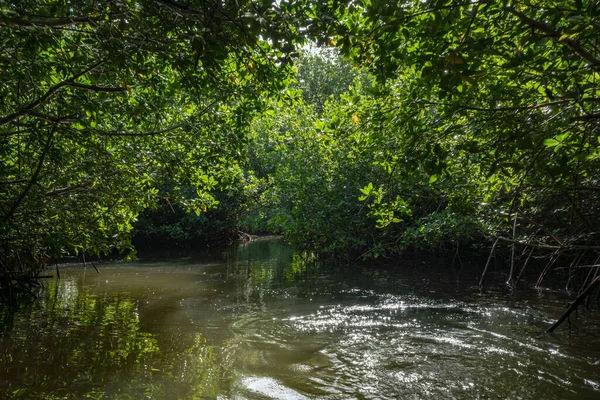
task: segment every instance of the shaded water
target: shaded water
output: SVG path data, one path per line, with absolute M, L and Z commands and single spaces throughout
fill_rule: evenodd
M 260 241 L 238 248 L 229 258 L 199 259 L 102 265 L 99 273 L 76 266 L 62 268 L 60 281 L 50 280 L 40 301 L 23 306 L 14 314 L 2 311 L 0 323 L 0 398 L 72 399 L 308 399 L 513 398 L 532 399 L 547 398 L 600 399 L 600 341 L 591 332 L 562 329 L 550 336 L 542 332 L 562 311 L 565 303 L 535 295 L 512 299 L 498 295 L 476 295 L 475 275 L 463 272 L 459 282 L 449 267 L 431 274 L 432 264 L 419 269 L 402 266 L 392 269 L 359 269 L 319 267 L 299 257 L 281 241 Z M 587 324 L 598 324 L 594 316 L 587 315 Z

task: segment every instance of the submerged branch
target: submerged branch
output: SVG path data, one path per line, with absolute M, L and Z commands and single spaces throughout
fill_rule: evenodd
M 582 304 L 586 297 L 590 295 L 595 288 L 600 284 L 600 276 L 597 276 L 587 287 L 571 304 L 565 313 L 551 326 L 546 330 L 546 333 L 551 333 L 557 328 L 577 309 L 580 304 Z

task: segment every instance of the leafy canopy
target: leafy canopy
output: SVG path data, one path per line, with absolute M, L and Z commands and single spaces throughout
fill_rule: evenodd
M 47 256 L 82 250 L 97 253 L 128 249 L 131 224 L 141 210 L 156 203 L 162 186 L 171 185 L 173 198 L 181 200 L 188 209 L 199 212 L 216 203 L 208 191 L 230 181 L 234 175 L 236 160 L 242 148 L 248 116 L 262 106 L 265 96 L 278 95 L 287 80 L 290 59 L 298 33 L 289 20 L 286 2 L 133 0 L 79 1 L 35 1 L 15 2 L 2 0 L 0 4 L 0 79 L 2 86 L 0 97 L 0 243 L 4 269 L 10 270 L 15 263 L 40 264 Z M 179 189 L 190 186 L 196 188 L 196 196 L 177 196 Z M 20 261 L 23 252 L 32 256 L 26 261 Z

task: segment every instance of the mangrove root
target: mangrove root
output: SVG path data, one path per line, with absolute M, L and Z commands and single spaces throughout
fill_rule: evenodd
M 558 327 L 570 316 L 570 314 L 577 310 L 578 306 L 589 296 L 596 287 L 600 285 L 600 276 L 597 276 L 586 288 L 570 305 L 566 312 L 551 326 L 546 330 L 546 333 L 550 333 L 554 331 Z

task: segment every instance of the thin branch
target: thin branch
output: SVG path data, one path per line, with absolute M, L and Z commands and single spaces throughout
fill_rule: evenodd
M 119 131 L 113 130 L 111 131 L 93 130 L 94 133 L 105 136 L 120 137 L 152 136 L 160 135 L 180 128 L 187 124 L 184 122 L 165 128 L 161 130 L 154 131 L 138 132 Z M 207 105 L 197 114 L 194 116 L 199 117 L 204 115 L 217 103 L 218 99 L 214 99 L 212 102 Z
M 89 187 L 92 186 L 93 182 L 91 181 L 87 181 L 80 184 L 72 186 L 66 188 L 56 189 L 45 193 L 45 196 L 58 196 L 62 195 L 67 194 L 80 189 L 84 189 Z
M 479 287 L 481 292 L 484 292 L 485 288 L 485 279 L 487 272 L 493 256 L 494 256 L 495 249 L 499 241 L 499 238 L 497 238 L 493 245 L 483 271 L 481 277 L 480 276 Z
M 576 121 L 584 121 L 596 119 L 600 119 L 600 113 L 595 113 L 591 114 L 587 114 L 587 115 L 571 117 L 571 120 Z
M 50 115 L 44 114 L 34 111 L 28 111 L 27 114 L 40 119 L 57 124 L 62 123 L 72 123 L 76 121 L 76 119 L 71 116 L 62 117 L 58 117 Z
M 457 108 L 461 110 L 468 110 L 489 112 L 510 111 L 522 111 L 542 108 L 550 106 L 559 105 L 571 102 L 570 98 L 551 102 L 531 105 L 527 106 L 517 107 L 504 107 L 490 108 L 476 107 L 464 105 L 459 105 Z M 454 106 L 448 103 L 432 102 L 422 102 L 427 105 L 450 106 Z
M 185 125 L 181 122 L 180 124 L 174 125 L 161 130 L 153 131 L 136 132 L 124 131 L 106 131 L 94 129 L 93 132 L 100 135 L 104 136 L 117 137 L 125 137 L 148 136 L 154 136 L 163 134 L 180 128 Z
M 0 127 L 4 126 L 41 105 L 49 99 L 53 95 L 64 87 L 73 83 L 73 81 L 85 75 L 104 63 L 104 60 L 101 60 L 91 65 L 91 66 L 76 74 L 70 78 L 53 86 L 41 97 L 23 106 L 15 112 L 4 117 L 0 118 Z
M 54 130 L 48 136 L 46 143 L 38 161 L 37 167 L 35 171 L 29 180 L 27 185 L 21 194 L 18 198 L 13 204 L 7 213 L 3 217 L 1 222 L 0 220 L 0 226 L 2 226 L 12 217 L 27 195 L 30 190 L 36 182 L 42 169 L 45 158 L 51 148 L 52 140 L 54 136 Z
M 514 284 L 514 288 L 517 288 L 522 275 L 524 272 L 534 252 L 535 248 L 532 247 L 527 258 L 520 271 L 516 279 Z M 525 248 L 524 252 L 526 250 Z
M 588 265 L 573 265 L 566 267 L 558 267 L 554 269 L 559 270 L 571 270 L 575 269 L 575 270 L 579 269 L 588 268 L 595 268 L 600 267 L 600 264 L 592 264 Z
M 497 239 L 510 243 L 520 244 L 525 246 L 529 246 L 541 249 L 556 250 L 600 250 L 600 246 L 573 245 L 568 245 L 560 246 L 530 243 L 518 240 L 514 240 L 509 238 L 501 237 L 497 237 Z
M 522 219 L 523 218 L 529 223 L 541 229 L 548 235 L 552 237 L 559 245 L 564 247 L 565 245 L 564 244 L 552 231 L 542 224 L 535 221 L 530 218 L 526 215 L 521 215 Z M 514 240 L 514 236 L 513 234 L 513 238 Z
M 515 249 L 516 245 L 513 241 L 511 248 L 512 246 L 511 255 L 511 264 L 509 276 L 507 283 L 512 289 L 513 287 L 513 277 L 515 262 Z M 516 230 L 518 218 L 518 212 L 515 213 L 515 214 L 512 233 L 513 240 L 516 236 Z
M 116 92 L 124 92 L 128 89 L 120 87 L 104 87 L 100 86 L 83 84 L 79 83 L 71 82 L 72 83 L 67 83 L 66 87 L 67 86 L 83 89 L 96 92 L 107 92 L 111 93 Z
M 0 181 L 0 185 L 7 185 L 18 184 L 27 182 L 27 180 L 25 179 L 17 179 L 19 180 L 5 181 Z
M 563 36 L 562 34 L 550 26 L 542 22 L 534 20 L 511 6 L 507 6 L 503 8 L 508 12 L 516 16 L 524 23 L 535 29 L 537 29 L 545 33 L 554 38 L 559 39 L 559 42 L 563 43 L 573 50 L 577 54 L 591 65 L 595 67 L 600 67 L 600 59 L 595 57 L 585 49 L 583 47 L 580 42 L 569 38 L 567 38 L 560 40 Z
M 194 15 L 200 15 L 200 12 L 190 6 L 187 5 L 173 0 L 155 0 L 159 3 L 161 3 L 166 6 L 170 8 L 179 10 Z
M 19 18 L 12 18 L 0 20 L 0 26 L 34 27 L 36 26 L 51 27 L 61 27 L 79 24 L 88 24 L 104 20 L 105 16 L 90 17 L 84 16 L 82 17 L 75 17 L 44 19 L 37 18 L 33 19 Z

